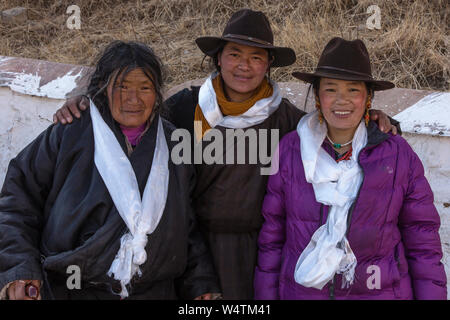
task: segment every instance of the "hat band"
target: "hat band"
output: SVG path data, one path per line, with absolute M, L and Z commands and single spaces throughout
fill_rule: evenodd
M 227 34 L 221 37 L 224 38 L 232 38 L 249 41 L 265 45 L 273 46 L 273 44 L 269 42 L 264 41 L 257 38 L 246 36 L 234 34 Z
M 328 66 L 321 66 L 316 69 L 316 72 L 320 70 L 321 69 L 332 70 L 344 72 L 348 73 L 362 76 L 367 77 L 368 77 L 371 79 L 372 79 L 372 75 L 371 74 L 363 73 L 358 72 L 346 69 L 339 68 Z

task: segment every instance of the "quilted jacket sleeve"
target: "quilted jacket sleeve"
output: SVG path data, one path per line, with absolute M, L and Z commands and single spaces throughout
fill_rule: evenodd
M 424 175 L 424 169 L 420 160 L 408 144 L 405 143 L 406 153 L 406 159 L 409 163 L 409 181 L 406 195 L 399 218 L 399 225 L 406 251 L 406 256 L 412 281 L 413 291 L 416 299 L 446 299 L 447 294 L 446 283 L 446 277 L 444 267 L 440 261 L 442 257 L 442 251 L 439 233 L 440 221 L 439 215 L 433 203 L 434 199 L 432 191 L 429 184 Z
M 39 245 L 40 241 L 40 234 L 43 223 L 43 213 L 47 195 L 51 187 L 53 174 L 55 166 L 59 141 L 58 134 L 54 131 L 55 125 L 51 127 L 42 133 L 13 159 L 11 160 L 0 195 L 0 288 L 10 282 L 21 279 L 27 279 L 42 280 Z
M 254 282 L 255 292 L 255 299 L 262 300 L 275 300 L 279 299 L 279 278 L 281 266 L 282 249 L 285 242 L 285 214 L 285 207 L 284 186 L 285 184 L 283 170 L 283 165 L 284 157 L 288 155 L 285 150 L 283 138 L 279 145 L 279 169 L 277 173 L 269 177 L 267 189 L 262 208 L 262 213 L 265 220 L 259 235 L 258 242 L 259 250 Z M 275 157 L 272 162 L 272 169 L 276 161 Z

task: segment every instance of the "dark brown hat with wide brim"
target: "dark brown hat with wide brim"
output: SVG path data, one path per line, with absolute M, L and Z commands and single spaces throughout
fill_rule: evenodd
M 290 65 L 294 63 L 296 59 L 295 51 L 287 47 L 278 47 L 273 45 L 273 34 L 268 20 L 264 13 L 247 9 L 236 11 L 229 20 L 225 28 L 221 37 L 206 36 L 197 38 L 196 43 L 203 53 L 212 57 L 217 53 L 223 42 L 229 41 L 245 45 L 269 49 L 274 56 L 274 60 L 271 65 L 273 67 L 281 67 Z
M 293 72 L 292 75 L 297 78 L 306 82 L 313 83 L 323 77 L 343 80 L 356 81 L 363 81 L 371 84 L 373 90 L 378 91 L 390 89 L 395 87 L 394 83 L 388 81 L 376 80 L 372 77 L 370 58 L 366 47 L 360 39 L 350 41 L 337 37 L 329 41 L 322 53 L 314 73 Z

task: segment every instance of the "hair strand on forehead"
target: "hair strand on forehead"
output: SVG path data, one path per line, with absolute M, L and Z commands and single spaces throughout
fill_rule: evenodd
M 163 98 L 162 94 L 163 84 L 163 66 L 160 60 L 150 47 L 142 43 L 132 41 L 128 42 L 120 41 L 112 41 L 99 56 L 95 65 L 95 70 L 92 75 L 88 86 L 87 95 L 93 99 L 95 104 L 102 110 L 108 106 L 108 101 L 106 89 L 111 82 L 115 83 L 119 77 L 121 83 L 128 73 L 138 68 L 146 75 L 153 85 L 155 91 L 156 97 L 154 112 L 161 112 L 163 107 Z

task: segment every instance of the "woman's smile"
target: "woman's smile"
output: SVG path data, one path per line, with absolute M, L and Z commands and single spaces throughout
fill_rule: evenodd
M 332 111 L 332 113 L 335 117 L 343 119 L 349 118 L 353 112 L 354 111 L 344 110 L 334 110 L 336 111 Z

